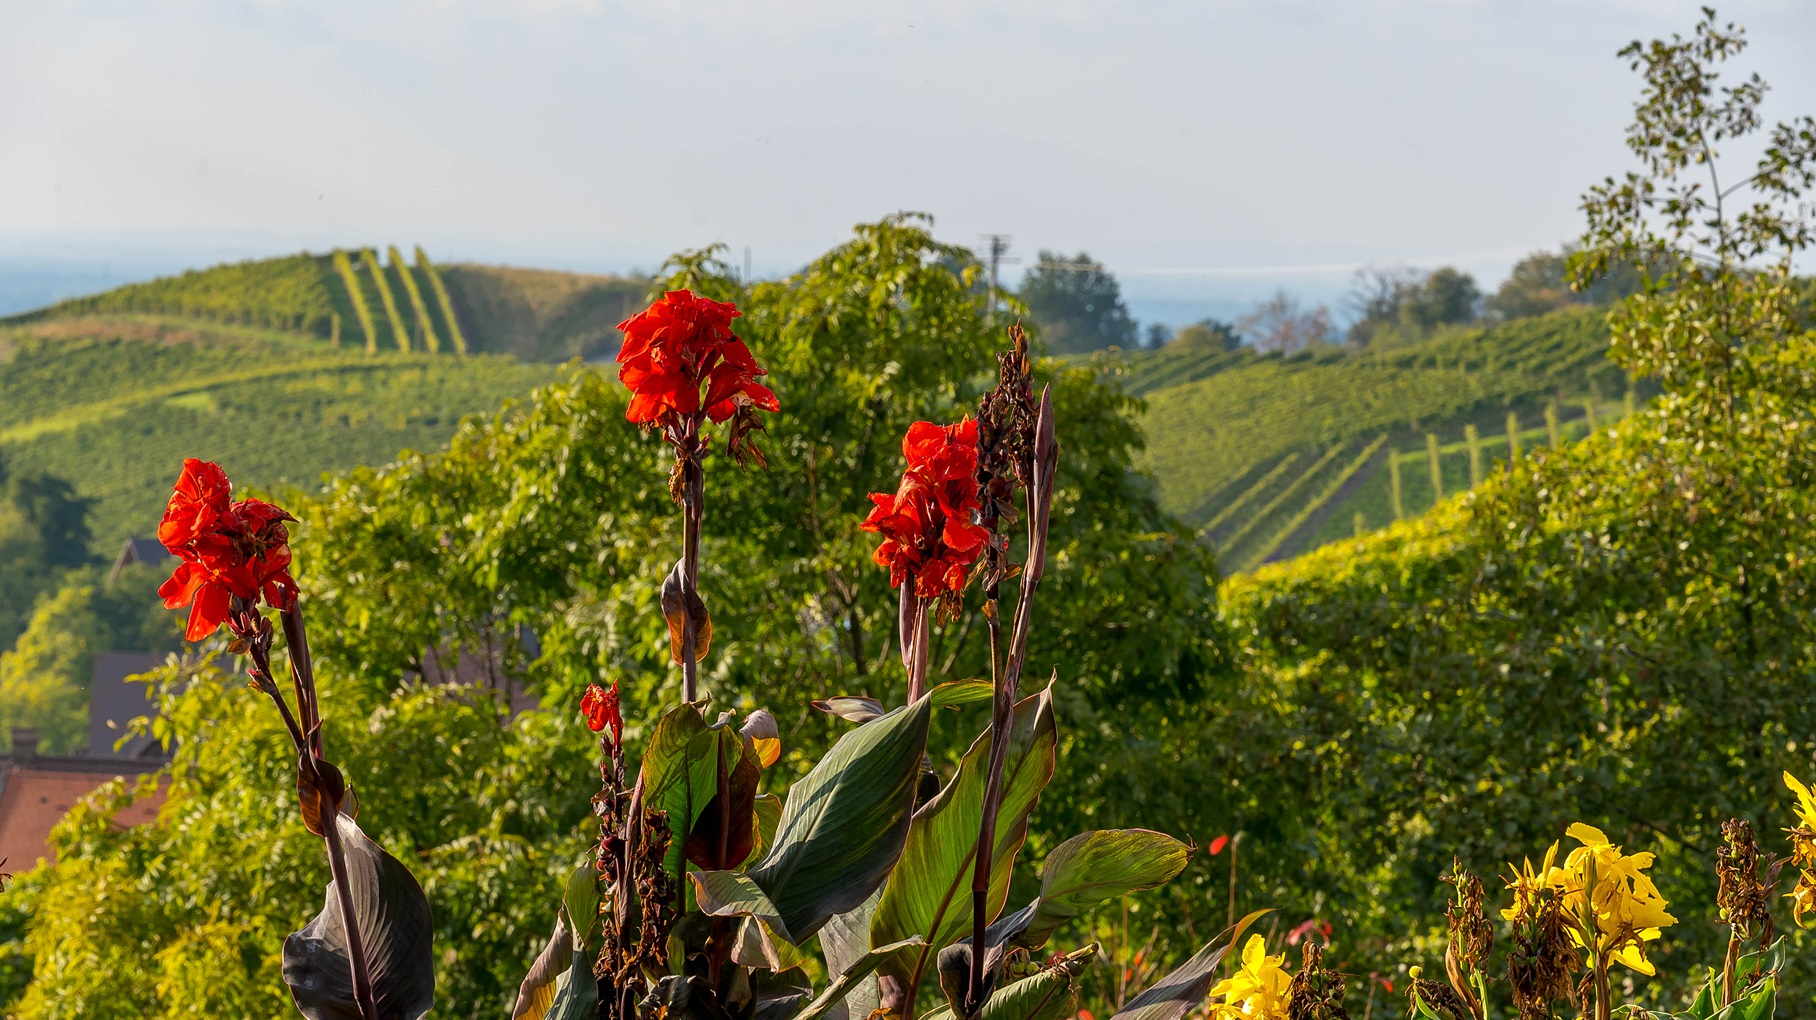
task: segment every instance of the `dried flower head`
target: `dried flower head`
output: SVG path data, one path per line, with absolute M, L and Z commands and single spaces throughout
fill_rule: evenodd
M 1450 946 L 1459 965 L 1468 970 L 1478 970 L 1487 962 L 1493 946 L 1493 929 L 1484 913 L 1485 889 L 1480 878 L 1462 867 L 1459 860 L 1453 858 L 1453 871 L 1443 879 L 1453 886 L 1453 899 L 1446 911 Z
M 1736 937 L 1744 940 L 1756 938 L 1769 945 L 1774 935 L 1769 902 L 1769 886 L 1761 880 L 1759 848 L 1750 824 L 1742 819 L 1730 819 L 1722 825 L 1723 845 L 1716 850 L 1716 867 L 1718 879 L 1717 905 L 1722 919 L 1730 925 Z
M 999 382 L 984 395 L 979 404 L 976 481 L 978 488 L 978 505 L 973 514 L 974 521 L 992 535 L 985 552 L 984 583 L 987 589 L 998 584 L 1008 575 L 1007 540 L 996 535 L 999 525 L 1016 519 L 1013 497 L 1016 484 L 1026 487 L 1031 481 L 1035 425 L 1037 409 L 1032 391 L 1031 363 L 1024 331 L 1018 322 L 1009 329 L 1010 348 L 999 354 Z
M 1535 869 L 1529 859 L 1507 879 L 1508 888 L 1514 892 L 1514 904 L 1501 915 L 1512 922 L 1507 964 L 1510 992 L 1520 1020 L 1549 1020 L 1552 1002 L 1576 996 L 1574 975 L 1583 965 L 1557 891 L 1543 881 L 1551 869 L 1558 848 L 1554 843 L 1540 868 Z
M 1322 947 L 1309 940 L 1304 943 L 1301 970 L 1293 979 L 1288 992 L 1287 1020 L 1350 1020 L 1344 1004 L 1345 981 L 1341 974 L 1322 967 Z

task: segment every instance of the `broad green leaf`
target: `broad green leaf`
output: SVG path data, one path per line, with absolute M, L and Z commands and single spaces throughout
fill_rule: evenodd
M 1064 957 L 1052 966 L 995 991 L 989 995 L 979 1013 L 979 1020 L 1058 1020 L 1076 1010 L 1076 980 L 1099 950 L 1097 944 L 1091 944 Z M 954 1020 L 955 1010 L 947 1003 L 924 1015 L 924 1020 Z
M 905 982 L 910 1003 L 931 971 L 938 951 L 970 933 L 972 922 L 971 880 L 987 778 L 990 737 L 987 730 L 967 751 L 953 779 L 915 814 L 901 858 L 883 891 L 871 929 L 872 945 L 884 945 L 919 936 L 925 945 L 885 962 L 883 971 Z M 1050 688 L 1019 702 L 1012 715 L 986 905 L 993 919 L 1006 900 L 1013 861 L 1025 838 L 1029 816 L 1054 770 L 1056 734 Z
M 955 707 L 990 700 L 995 692 L 991 680 L 980 678 L 970 678 L 939 683 L 928 692 L 935 707 Z
M 743 873 L 711 872 L 690 874 L 701 910 L 715 916 L 747 915 L 761 918 L 773 932 L 798 947 L 833 917 L 864 902 L 886 878 L 900 856 L 912 812 L 913 786 L 924 751 L 931 710 L 930 699 L 923 699 L 846 733 L 814 768 L 790 789 L 772 843 L 763 860 Z
M 867 978 L 888 959 L 899 953 L 920 946 L 918 937 L 875 948 L 867 952 L 831 982 L 825 990 L 797 1016 L 794 1020 L 816 1020 L 845 998 L 862 980 Z
M 931 712 L 931 699 L 924 698 L 846 733 L 808 774 L 790 788 L 771 849 L 748 874 L 768 895 L 784 925 L 774 927 L 797 946 L 817 932 L 831 916 L 857 907 L 885 880 L 900 857 L 909 828 L 915 782 L 925 747 Z
M 731 954 L 733 962 L 749 968 L 771 972 L 785 971 L 803 966 L 808 961 L 808 953 L 782 938 L 763 921 L 754 916 L 745 916 L 740 919 Z
M 1259 910 L 1249 914 L 1202 948 L 1188 960 L 1128 1003 L 1113 1016 L 1111 1020 L 1179 1020 L 1202 1003 L 1215 979 L 1217 970 L 1223 959 L 1255 920 L 1270 911 Z
M 761 860 L 774 841 L 774 835 L 780 820 L 783 805 L 781 799 L 772 794 L 759 794 L 753 802 L 754 822 L 754 837 L 750 860 Z
M 664 714 L 653 727 L 641 764 L 645 809 L 667 811 L 672 838 L 663 863 L 669 875 L 681 874 L 685 843 L 696 819 L 716 793 L 719 750 L 724 745 L 728 761 L 737 761 L 743 743 L 731 726 L 709 727 L 694 707 L 683 704 Z
M 869 951 L 871 922 L 882 891 L 880 887 L 862 904 L 852 910 L 831 917 L 818 935 L 828 974 L 841 974 L 848 970 Z M 880 991 L 874 973 L 860 979 L 841 1002 L 834 1005 L 828 1015 L 831 1020 L 868 1017 L 880 1004 Z
M 555 931 L 549 942 L 535 960 L 522 982 L 511 1015 L 511 1020 L 544 1020 L 556 997 L 560 984 L 560 979 L 571 967 L 575 953 L 564 910 L 559 910 Z
M 762 767 L 754 746 L 742 739 L 724 739 L 719 730 L 694 739 L 708 741 L 722 758 L 713 762 L 714 792 L 688 832 L 683 848 L 686 859 L 702 869 L 717 870 L 736 868 L 751 856 L 755 842 L 755 801 L 761 780 Z M 717 775 L 722 766 L 726 774 L 727 807 L 721 809 Z
M 345 858 L 354 916 L 368 959 L 373 993 L 381 1016 L 417 1020 L 429 1011 L 434 1001 L 433 926 L 429 904 L 418 882 L 405 866 L 369 839 L 349 816 L 337 813 L 333 816 Z M 333 885 L 328 886 L 324 909 L 301 930 L 286 937 L 282 954 L 282 973 L 299 1011 L 309 1020 L 337 1020 L 360 1015 L 353 994 L 346 923 Z
M 1189 862 L 1191 850 L 1187 845 L 1163 833 L 1142 829 L 1096 830 L 1072 837 L 1048 854 L 1043 864 L 1041 891 L 1026 932 L 1012 941 L 1029 949 L 1039 949 L 1059 926 L 1099 904 L 1125 894 L 1161 885 L 1179 874 Z
M 574 953 L 569 970 L 563 975 L 557 993 L 544 1020 L 594 1020 L 598 1015 L 598 987 L 591 968 L 592 957 L 588 954 Z
M 578 868 L 570 877 L 564 893 L 563 906 L 577 951 L 590 957 L 590 951 L 593 946 L 593 936 L 598 924 L 601 898 L 597 873 L 590 861 Z

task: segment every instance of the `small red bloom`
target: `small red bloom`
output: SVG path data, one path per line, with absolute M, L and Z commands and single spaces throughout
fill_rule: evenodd
M 193 642 L 209 636 L 229 619 L 233 597 L 255 603 L 261 600 L 283 609 L 294 599 L 296 586 L 288 571 L 291 560 L 286 524 L 295 518 L 273 504 L 253 499 L 230 502 L 231 485 L 225 473 L 213 463 L 187 459 L 158 531 L 165 548 L 182 559 L 175 572 L 158 590 L 167 608 L 191 607 L 185 638 Z
M 1220 835 L 1210 841 L 1207 848 L 1212 856 L 1218 855 L 1225 847 L 1231 839 L 1228 835 Z
M 869 496 L 875 507 L 860 527 L 885 536 L 873 559 L 891 570 L 891 587 L 899 587 L 912 577 L 917 595 L 931 599 L 961 591 L 970 567 L 982 553 L 990 533 L 972 521 L 971 513 L 979 507 L 975 476 L 977 423 L 969 417 L 950 427 L 922 421 L 911 426 L 902 445 L 908 465 L 896 494 L 873 493 Z
M 597 732 L 610 726 L 614 745 L 621 745 L 622 728 L 623 724 L 620 709 L 618 685 L 615 681 L 609 690 L 591 683 L 582 697 L 581 710 L 590 729 Z
M 766 373 L 755 360 L 744 341 L 731 330 L 731 320 L 741 314 L 734 305 L 701 298 L 686 290 L 670 291 L 644 311 L 618 324 L 625 339 L 616 359 L 620 366 L 620 379 L 633 395 L 626 418 L 637 424 L 661 423 L 670 415 L 695 415 L 702 411 L 715 422 L 726 422 L 742 404 L 773 412 L 779 408 L 775 393 L 755 380 Z

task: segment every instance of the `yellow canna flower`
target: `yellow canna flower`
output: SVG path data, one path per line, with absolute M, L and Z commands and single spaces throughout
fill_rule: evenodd
M 1224 1001 L 1212 1007 L 1210 1020 L 1286 1020 L 1292 977 L 1284 968 L 1285 953 L 1268 957 L 1262 935 L 1252 935 L 1244 946 L 1240 971 L 1211 988 L 1209 996 L 1224 996 Z
M 1553 868 L 1559 845 L 1555 841 L 1548 850 L 1540 866 L 1536 870 L 1528 857 L 1519 870 L 1508 867 L 1513 876 L 1507 880 L 1507 886 L 1514 894 L 1514 904 L 1502 910 L 1501 915 L 1504 920 L 1512 921 L 1528 915 L 1536 906 L 1541 892 L 1550 887 L 1548 877 Z
M 1799 880 L 1791 893 L 1787 894 L 1793 901 L 1795 923 L 1803 927 L 1805 915 L 1816 908 L 1816 793 L 1786 770 L 1783 776 L 1785 784 L 1798 797 L 1797 818 L 1798 824 L 1787 831 L 1792 845 L 1792 859 L 1799 872 Z
M 1645 943 L 1659 939 L 1662 929 L 1677 921 L 1666 909 L 1668 903 L 1644 871 L 1656 860 L 1651 853 L 1624 854 L 1600 829 L 1578 822 L 1569 827 L 1566 834 L 1584 845 L 1572 850 L 1562 866 L 1550 868 L 1545 881 L 1561 895 L 1565 911 L 1573 920 L 1572 936 L 1577 945 L 1649 976 L 1655 972 L 1645 953 Z

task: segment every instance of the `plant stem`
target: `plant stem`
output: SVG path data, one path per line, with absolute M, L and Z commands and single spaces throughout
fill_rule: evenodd
M 692 609 L 697 601 L 697 588 L 700 534 L 703 517 L 704 471 L 697 452 L 698 420 L 689 422 L 684 438 L 688 452 L 683 459 L 683 484 L 682 488 L 684 539 L 682 574 L 683 616 L 683 633 L 682 654 L 684 702 L 697 701 L 697 624 Z
M 1235 922 L 1237 879 L 1237 854 L 1239 841 L 1242 833 L 1238 832 L 1231 836 L 1229 847 L 1231 853 L 1230 864 L 1228 921 L 1227 927 L 1233 927 Z
M 911 705 L 925 693 L 931 621 L 929 613 L 929 600 L 922 598 L 913 591 L 913 582 L 911 578 L 902 586 L 899 627 L 902 657 L 908 676 L 907 702 Z
M 1006 742 L 997 735 L 1007 731 L 1014 698 L 1004 682 L 1000 660 L 1001 629 L 1000 620 L 1000 583 L 992 583 L 986 591 L 984 612 L 989 634 L 989 649 L 993 688 L 990 770 L 978 840 L 974 854 L 974 872 L 972 886 L 973 927 L 972 942 L 973 951 L 964 1004 L 966 1016 L 974 1016 L 982 1008 L 985 974 L 985 954 L 988 928 L 987 901 L 989 874 L 995 841 L 996 805 L 1000 803 L 1002 763 L 999 759 L 999 746 L 1006 748 Z

